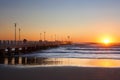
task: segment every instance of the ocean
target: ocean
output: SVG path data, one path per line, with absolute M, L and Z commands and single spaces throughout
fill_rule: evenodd
M 92 45 L 88 44 L 90 45 L 81 45 L 83 46 L 79 45 L 73 45 L 63 46 L 56 48 L 45 50 L 40 51 L 36 52 L 32 53 L 34 54 L 27 54 L 22 56 L 24 56 L 33 57 L 31 56 L 37 57 L 52 58 L 90 58 L 97 59 L 95 58 L 100 59 L 98 58 L 103 59 L 120 59 L 120 48 L 119 46 L 115 47 L 117 46 L 102 46 L 95 44 L 97 45 Z
M 66 66 L 87 67 L 120 67 L 120 46 L 118 45 L 108 45 L 92 44 L 73 44 L 71 45 L 67 45 L 61 46 L 54 48 L 50 48 L 45 50 L 41 50 L 34 52 L 25 54 L 17 55 L 13 57 L 9 57 L 1 58 L 0 60 L 0 64 L 3 65 L 18 67 L 40 67 L 57 66 Z

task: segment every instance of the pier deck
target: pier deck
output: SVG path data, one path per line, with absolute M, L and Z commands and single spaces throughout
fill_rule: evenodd
M 24 42 L 20 41 L 14 42 L 15 41 L 10 41 L 6 40 L 8 41 L 0 41 L 0 56 L 6 56 L 7 54 L 7 56 L 21 53 L 24 54 L 25 53 L 34 51 L 39 50 L 50 48 L 57 47 L 62 45 L 66 45 L 70 43 L 68 42 L 63 41 L 65 42 L 62 41 L 30 41 Z

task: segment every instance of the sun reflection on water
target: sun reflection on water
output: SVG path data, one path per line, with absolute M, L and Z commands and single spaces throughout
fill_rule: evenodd
M 14 57 L 10 58 L 4 58 L 0 60 L 0 64 L 9 65 L 22 66 L 26 67 L 24 66 L 35 66 L 33 67 L 38 66 L 36 67 L 40 66 L 39 67 L 43 66 L 41 67 L 48 66 L 68 66 L 83 67 L 105 67 L 109 68 L 120 67 L 120 60 L 116 59 L 88 59 L 72 58 L 46 58 L 30 57 Z
M 120 67 L 120 60 L 106 59 L 81 59 L 67 58 L 68 59 L 64 58 L 60 58 L 54 59 L 55 58 L 51 59 L 47 59 L 50 61 L 50 60 L 53 61 L 61 61 L 61 65 L 60 63 L 55 64 L 57 65 L 66 66 L 71 66 L 84 67 Z

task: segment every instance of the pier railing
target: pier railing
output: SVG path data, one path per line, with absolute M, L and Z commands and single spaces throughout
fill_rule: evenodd
M 42 49 L 50 48 L 59 46 L 63 45 L 70 44 L 70 42 L 64 41 L 24 41 L 26 42 L 22 41 L 15 41 L 17 42 L 10 40 L 0 40 L 0 56 L 2 54 L 3 55 L 7 53 L 7 55 L 12 53 L 16 53 L 23 52 L 21 53 L 29 52 Z

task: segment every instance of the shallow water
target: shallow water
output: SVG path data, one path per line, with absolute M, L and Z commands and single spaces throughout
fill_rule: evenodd
M 52 58 L 90 58 L 95 59 L 93 58 L 97 59 L 95 58 L 100 59 L 98 58 L 103 59 L 120 59 L 120 48 L 119 46 L 115 47 L 117 46 L 105 47 L 104 47 L 96 45 L 97 46 L 93 45 L 95 46 L 91 45 L 82 46 L 76 45 L 72 45 L 68 46 L 64 46 L 56 48 L 45 50 L 35 52 L 32 54 L 30 54 L 22 55 L 26 57 L 26 56 L 29 57 L 37 57 Z
M 113 68 L 120 67 L 120 50 L 119 46 L 113 46 L 105 47 L 97 45 L 87 45 L 83 46 L 77 45 L 70 45 L 68 46 L 63 46 L 56 48 L 50 49 L 39 51 L 34 52 L 29 54 L 19 55 L 14 56 L 16 57 L 10 57 L 0 58 L 0 64 L 5 65 L 7 65 L 17 67 L 40 67 L 57 66 L 67 66 L 84 67 L 102 67 Z

